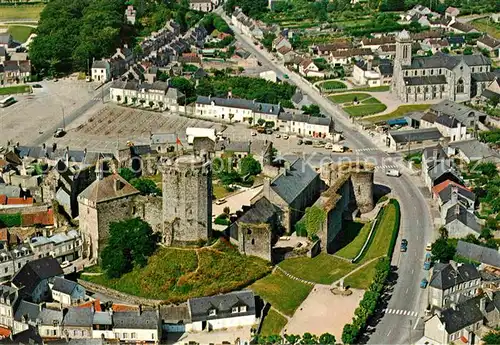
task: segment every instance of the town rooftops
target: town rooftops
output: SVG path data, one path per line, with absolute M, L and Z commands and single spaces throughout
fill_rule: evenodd
M 266 197 L 262 197 L 255 202 L 237 221 L 243 223 L 257 224 L 264 223 L 268 221 L 276 212 L 276 208 Z
M 458 221 L 472 230 L 479 233 L 481 229 L 481 227 L 478 223 L 474 214 L 467 209 L 467 208 L 460 204 L 456 204 L 455 206 L 449 208 L 447 211 L 445 220 L 446 224 L 448 224 L 454 221 Z
M 61 324 L 63 319 L 63 314 L 61 310 L 57 310 L 45 308 L 43 308 L 40 312 L 37 318 L 37 322 L 38 321 L 43 325 L 48 325 L 52 326 Z
M 4 300 L 6 304 L 10 305 L 14 303 L 17 297 L 17 290 L 16 288 L 5 285 L 0 285 L 0 297 Z
M 216 106 L 229 107 L 233 108 L 248 109 L 256 112 L 270 114 L 277 116 L 281 110 L 281 106 L 278 104 L 271 104 L 258 102 L 250 100 L 234 98 L 226 98 L 214 97 L 198 96 L 195 103 L 208 105 L 213 104 Z
M 445 290 L 462 283 L 478 279 L 480 278 L 479 272 L 477 270 L 474 265 L 466 263 L 462 264 L 448 263 L 449 264 L 437 263 L 433 269 L 432 276 L 429 284 L 430 286 L 441 290 Z
M 109 68 L 109 63 L 107 61 L 103 60 L 95 60 L 92 65 L 92 68 L 99 69 L 104 69 Z
M 57 260 L 51 257 L 42 258 L 27 262 L 13 278 L 12 281 L 13 285 L 18 288 L 22 296 L 30 296 L 41 281 L 58 276 L 62 276 L 63 272 Z
M 480 42 L 488 47 L 492 49 L 498 48 L 500 45 L 500 40 L 498 40 L 488 35 L 484 35 L 478 39 L 478 42 Z
M 486 296 L 477 296 L 460 303 L 455 306 L 442 311 L 441 314 L 440 319 L 444 324 L 447 333 L 452 334 L 474 324 L 483 320 L 485 316 L 480 308 L 481 298 L 486 298 L 485 311 L 486 313 L 494 310 L 495 306 L 489 298 Z
M 403 78 L 405 83 L 405 85 L 409 86 L 430 85 L 442 85 L 447 84 L 446 76 L 442 75 L 437 75 L 435 76 L 419 76 L 405 77 Z
M 432 192 L 436 195 L 438 195 L 443 191 L 449 188 L 450 187 L 455 187 L 461 190 L 463 189 L 464 190 L 470 193 L 472 193 L 472 196 L 475 197 L 474 193 L 473 193 L 467 188 L 451 180 L 447 180 L 437 185 L 432 188 Z
M 431 140 L 436 141 L 443 137 L 440 131 L 436 128 L 421 128 L 423 129 L 409 130 L 399 130 L 389 131 L 390 135 L 396 143 L 406 143 L 416 141 L 426 141 Z
M 362 44 L 363 46 L 382 45 L 389 44 L 393 44 L 397 41 L 395 36 L 382 36 L 378 38 L 366 38 L 362 40 Z
M 97 325 L 112 325 L 112 316 L 110 312 L 106 311 L 96 311 L 93 316 L 92 324 Z
M 82 327 L 88 327 L 92 326 L 93 320 L 93 312 L 92 308 L 86 308 L 70 307 L 64 315 L 63 320 L 63 326 Z
M 78 197 L 81 199 L 86 199 L 96 203 L 109 201 L 115 199 L 136 195 L 140 193 L 140 192 L 118 174 L 112 174 L 100 180 L 99 179 L 95 181 L 82 192 Z
M 474 193 L 466 188 L 456 183 L 452 183 L 448 180 L 442 183 L 450 182 L 444 189 L 439 192 L 439 197 L 442 203 L 446 203 L 451 200 L 455 189 L 458 195 L 458 200 L 464 203 L 467 203 L 467 207 L 473 207 L 476 198 Z M 473 205 L 469 205 L 469 199 L 472 204 Z
M 157 311 L 151 310 L 147 310 L 143 311 L 132 311 L 114 312 L 113 317 L 114 329 L 140 329 L 157 330 L 160 322 L 159 317 Z
M 332 124 L 333 120 L 329 117 L 321 117 L 311 116 L 306 114 L 302 114 L 293 112 L 286 111 L 278 114 L 278 119 L 281 121 L 288 121 L 301 122 L 310 124 L 314 125 L 329 126 Z
M 191 318 L 190 318 L 188 306 L 186 304 L 182 304 L 177 306 L 175 305 L 160 305 L 160 315 L 162 320 L 166 323 L 177 324 L 181 323 L 185 324 L 190 322 Z
M 495 163 L 500 163 L 500 156 L 497 151 L 489 147 L 488 145 L 481 142 L 476 139 L 472 139 L 468 140 L 460 141 L 450 143 L 449 146 L 450 147 L 461 152 L 470 161 L 485 161 Z
M 498 250 L 463 241 L 459 240 L 457 246 L 457 255 L 466 258 L 470 259 L 474 261 L 498 268 L 500 268 L 500 253 Z
M 455 117 L 463 123 L 467 125 L 467 119 L 481 121 L 482 118 L 486 118 L 486 114 L 471 108 L 462 104 L 457 103 L 448 100 L 444 100 L 439 103 L 431 105 L 430 110 L 435 113 L 439 115 L 444 114 Z
M 255 297 L 252 291 L 248 290 L 238 291 L 225 294 L 198 298 L 193 298 L 188 300 L 188 306 L 191 316 L 192 322 L 200 321 L 204 321 L 212 319 L 227 318 L 240 316 L 255 315 L 256 311 L 255 306 Z M 215 309 L 215 314 L 210 316 L 209 312 Z M 238 308 L 236 313 L 233 308 Z M 244 306 L 244 310 L 240 308 Z
M 41 310 L 39 304 L 29 302 L 25 300 L 21 300 L 18 307 L 15 312 L 14 318 L 16 321 L 20 321 L 20 322 L 24 320 L 31 321 L 35 321 L 38 317 L 39 314 Z
M 65 294 L 71 295 L 78 285 L 76 282 L 59 277 L 55 277 L 54 279 L 54 283 L 52 289 L 52 290 L 64 293 Z
M 0 33 L 0 44 L 3 45 L 7 45 L 11 43 L 12 39 L 12 37 L 10 33 Z
M 291 164 L 289 169 L 285 169 L 285 171 L 272 180 L 270 186 L 287 204 L 291 205 L 302 192 L 305 189 L 318 177 L 318 173 L 306 162 L 302 159 L 298 158 Z
M 419 57 L 414 57 L 410 66 L 403 66 L 404 69 L 436 68 L 452 69 L 456 66 L 462 61 L 469 66 L 487 66 L 491 65 L 491 61 L 488 58 L 481 54 L 466 55 L 454 56 L 446 54 L 441 52 L 438 52 L 431 56 Z

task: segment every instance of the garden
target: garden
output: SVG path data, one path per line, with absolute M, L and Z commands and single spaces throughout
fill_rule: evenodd
M 329 80 L 322 82 L 318 83 L 318 87 L 320 88 L 322 92 L 330 92 L 333 90 L 344 90 L 347 88 L 346 84 L 340 81 L 336 80 Z
M 0 95 L 9 95 L 23 93 L 29 93 L 32 91 L 31 86 L 27 85 L 14 85 L 16 86 L 0 87 Z
M 387 108 L 385 104 L 381 103 L 378 99 L 368 94 L 364 93 L 347 93 L 345 94 L 332 95 L 328 97 L 331 101 L 342 106 L 344 110 L 351 116 L 356 117 L 360 117 L 374 114 L 382 112 Z
M 189 298 L 211 295 L 228 292 L 246 287 L 269 273 L 271 268 L 268 262 L 258 258 L 241 255 L 234 247 L 225 241 L 220 240 L 212 246 L 199 249 L 160 248 L 149 258 L 147 263 L 143 268 L 137 267 L 118 278 L 109 279 L 105 274 L 92 276 L 82 275 L 82 279 L 125 293 L 147 298 L 163 300 L 167 303 L 176 303 L 185 301 Z
M 399 118 L 409 113 L 414 112 L 423 112 L 430 108 L 430 104 L 413 104 L 409 105 L 400 105 L 397 109 L 390 113 L 378 116 L 371 116 L 366 118 L 366 121 L 370 121 L 372 123 L 377 123 L 394 119 Z

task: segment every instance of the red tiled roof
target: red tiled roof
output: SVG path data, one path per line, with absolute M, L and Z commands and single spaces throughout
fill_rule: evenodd
M 8 196 L 6 205 L 32 205 L 34 201 L 33 202 L 33 198 L 23 198 L 9 197 Z
M 280 54 L 284 55 L 291 51 L 292 51 L 292 49 L 288 47 L 284 46 L 282 47 L 277 50 Z
M 22 218 L 21 223 L 22 226 L 30 226 L 37 225 L 37 224 L 49 226 L 50 225 L 54 225 L 54 218 L 52 209 L 50 209 L 45 212 L 44 211 L 33 213 L 26 214 L 22 214 Z
M 0 338 L 6 338 L 10 336 L 11 332 L 10 330 L 6 328 L 0 327 Z
M 0 241 L 4 241 L 4 242 L 8 241 L 8 236 L 9 234 L 7 229 L 6 228 L 2 228 L 1 230 L 0 228 Z
M 8 165 L 8 162 L 6 160 L 2 159 L 0 159 L 0 168 L 4 167 Z
M 459 188 L 470 191 L 471 190 L 455 182 L 450 180 L 447 180 L 437 185 L 432 188 L 432 191 L 434 195 L 437 195 L 442 191 L 447 188 L 450 184 L 453 185 L 457 186 Z
M 94 306 L 94 311 L 98 312 L 102 311 L 102 310 L 99 298 L 98 300 L 97 298 L 96 300 L 87 302 L 79 305 L 76 307 L 81 308 L 89 308 L 93 306 Z
M 7 196 L 5 195 L 0 195 L 0 205 L 6 205 L 7 203 Z
M 112 310 L 115 312 L 134 311 L 138 310 L 138 306 L 133 305 L 117 304 L 113 304 L 112 306 Z

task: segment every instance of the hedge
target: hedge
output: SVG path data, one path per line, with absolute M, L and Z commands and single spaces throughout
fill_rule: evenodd
M 396 212 L 394 226 L 392 236 L 388 250 L 388 254 L 387 252 L 388 257 L 392 257 L 398 236 L 399 232 L 400 224 L 400 207 L 399 203 L 396 199 L 392 199 L 388 202 L 393 205 L 395 206 Z
M 14 214 L 0 214 L 0 227 L 10 227 L 21 226 L 22 222 L 22 220 L 21 213 L 18 213 Z

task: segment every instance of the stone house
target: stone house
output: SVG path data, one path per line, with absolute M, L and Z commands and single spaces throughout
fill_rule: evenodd
M 304 76 L 309 77 L 324 77 L 324 73 L 320 71 L 319 67 L 310 59 L 305 59 L 300 63 L 299 68 L 299 73 Z
M 302 218 L 306 208 L 311 206 L 318 198 L 322 189 L 322 184 L 318 173 L 308 164 L 300 158 L 289 164 L 287 163 L 283 172 L 271 180 L 268 178 L 264 179 L 263 190 L 252 199 L 252 205 L 260 198 L 264 197 L 281 210 L 282 214 L 281 223 L 286 233 L 293 233 L 296 222 Z
M 38 332 L 43 339 L 56 339 L 60 338 L 64 336 L 61 330 L 61 326 L 63 319 L 63 313 L 61 310 L 57 310 L 45 308 L 43 308 L 38 315 L 36 320 L 37 328 Z
M 291 62 L 296 55 L 297 55 L 291 48 L 285 47 L 281 47 L 281 48 L 277 50 L 277 55 L 286 63 L 287 63 Z
M 500 40 L 498 40 L 486 34 L 477 40 L 477 47 L 481 49 L 485 49 L 489 51 L 493 56 L 494 57 L 500 57 Z
M 449 264 L 436 263 L 432 269 L 432 275 L 429 282 L 428 293 L 429 303 L 432 308 L 445 309 L 450 307 L 452 303 L 457 304 L 463 298 L 469 299 L 475 296 L 481 286 L 481 278 L 479 273 L 473 264 L 464 264 L 451 261 Z
M 62 276 L 63 272 L 57 260 L 51 257 L 45 257 L 43 258 L 34 260 L 26 263 L 18 273 L 12 278 L 12 285 L 19 289 L 20 297 L 30 300 L 36 303 L 46 300 L 51 297 L 49 283 L 53 278 Z
M 63 318 L 61 325 L 61 335 L 64 337 L 69 337 L 73 339 L 87 339 L 92 337 L 92 332 L 93 316 L 94 312 L 93 308 L 70 307 L 62 310 Z
M 467 236 L 471 234 L 477 237 L 479 236 L 481 231 L 481 227 L 478 222 L 473 212 L 471 211 L 465 206 L 459 203 L 458 203 L 448 208 L 444 221 L 445 225 L 444 226 L 447 230 L 450 238 L 462 238 Z
M 80 229 L 84 244 L 84 255 L 90 258 L 97 259 L 101 243 L 106 240 L 109 234 L 109 224 L 112 222 L 122 221 L 132 217 L 132 211 L 131 202 L 134 196 L 141 193 L 116 173 L 104 178 L 101 173 L 98 178 L 78 196 L 79 208 Z
M 479 344 L 481 331 L 479 330 L 484 326 L 494 328 L 498 326 L 498 322 L 500 306 L 498 292 L 482 296 L 477 296 L 458 304 L 454 304 L 450 307 L 436 314 L 425 322 L 424 336 L 423 341 L 434 342 L 445 345 L 461 342 L 468 344 Z
M 500 156 L 499 152 L 490 147 L 486 144 L 481 142 L 476 139 L 472 139 L 468 140 L 460 141 L 449 143 L 448 148 L 448 152 L 452 155 L 459 158 L 467 163 L 476 162 L 488 162 L 496 164 L 497 166 L 500 165 Z
M 112 319 L 113 317 L 113 332 L 115 333 L 115 337 L 126 342 L 147 343 L 158 344 L 161 339 L 161 321 L 158 310 L 143 310 L 140 307 L 138 311 L 129 311 L 113 312 Z
M 188 305 L 189 313 L 191 316 L 191 323 L 185 326 L 187 331 L 209 331 L 234 328 L 238 327 L 254 325 L 257 321 L 256 315 L 257 313 L 254 293 L 248 289 L 244 291 L 237 291 L 226 294 L 220 295 L 188 299 Z
M 52 294 L 52 299 L 57 302 L 58 302 L 63 306 L 69 306 L 79 304 L 85 300 L 86 296 L 86 292 L 84 287 L 73 281 L 58 277 L 56 277 L 53 282 L 49 284 Z
M 105 60 L 96 60 L 92 62 L 91 73 L 91 77 L 93 81 L 97 81 L 103 83 L 105 83 L 111 79 L 111 68 L 109 62 Z
M 14 325 L 14 319 L 15 309 L 17 305 L 19 295 L 18 294 L 18 289 L 8 286 L 0 285 L 0 327 L 6 328 L 12 330 Z

